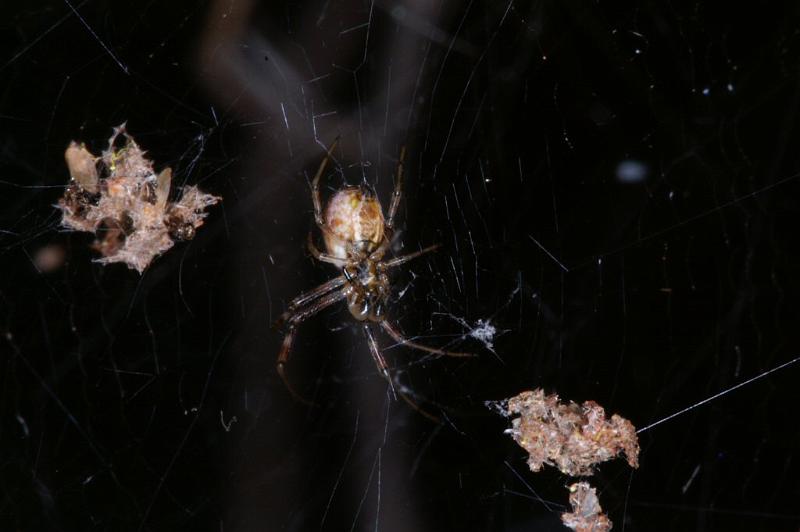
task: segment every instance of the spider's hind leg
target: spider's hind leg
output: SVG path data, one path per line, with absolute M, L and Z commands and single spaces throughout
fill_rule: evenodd
M 405 146 L 403 146 L 400 153 L 396 175 L 394 188 L 388 213 L 386 220 L 386 226 L 392 230 L 394 227 L 394 219 L 399 205 L 402 198 L 403 188 L 403 168 L 406 150 Z
M 440 244 L 435 244 L 414 252 L 394 258 L 379 264 L 379 268 L 385 271 L 386 270 L 396 267 L 427 253 L 434 251 L 440 247 Z
M 318 169 L 312 182 L 312 199 L 316 224 L 323 230 L 326 226 L 323 217 L 322 210 L 322 206 L 319 187 L 319 183 L 330 158 L 331 158 L 339 140 L 338 138 L 332 143 Z
M 307 247 L 312 256 L 318 261 L 328 263 L 340 268 L 344 268 L 349 262 L 347 259 L 343 259 L 323 252 L 318 249 L 314 243 L 312 233 L 309 232 L 307 240 Z M 324 232 L 329 231 L 328 227 L 324 225 Z

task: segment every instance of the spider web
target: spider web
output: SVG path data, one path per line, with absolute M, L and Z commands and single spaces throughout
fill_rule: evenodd
M 794 366 L 800 351 L 796 330 L 798 187 L 798 14 L 789 5 L 763 8 L 687 4 L 540 2 L 253 2 L 243 1 L 146 3 L 69 0 L 4 6 L 0 70 L 0 288 L 2 449 L 0 528 L 67 530 L 560 530 L 569 479 L 555 472 L 530 473 L 523 453 L 503 432 L 506 422 L 483 405 L 539 386 L 574 401 L 594 400 L 641 428 L 641 467 L 633 475 L 614 462 L 599 468 L 593 485 L 617 530 L 798 530 Z M 290 299 L 338 274 L 309 258 L 304 241 L 314 228 L 309 182 L 327 148 L 338 137 L 335 161 L 324 177 L 324 198 L 346 184 L 373 186 L 387 209 L 400 149 L 407 147 L 405 190 L 392 252 L 398 256 L 438 242 L 442 248 L 401 268 L 394 276 L 390 317 L 413 340 L 479 355 L 473 359 L 438 359 L 377 338 L 402 387 L 443 423 L 435 425 L 394 396 L 372 362 L 363 334 L 340 304 L 301 325 L 287 372 L 294 386 L 317 403 L 311 408 L 293 401 L 273 368 L 283 334 L 270 327 Z M 194 239 L 157 258 L 144 274 L 94 263 L 90 235 L 65 232 L 54 207 L 68 179 L 62 153 L 72 139 L 100 152 L 113 126 L 124 123 L 159 169 L 171 165 L 176 186 L 194 185 L 223 198 Z

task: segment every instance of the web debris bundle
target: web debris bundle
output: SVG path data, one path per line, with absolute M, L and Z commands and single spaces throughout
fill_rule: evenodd
M 558 468 L 561 472 L 570 476 L 591 476 L 594 471 L 594 466 L 624 454 L 631 468 L 638 468 L 639 446 L 635 428 L 631 422 L 615 413 L 607 420 L 604 408 L 592 400 L 581 404 L 561 402 L 557 394 L 548 395 L 541 389 L 524 392 L 500 404 L 499 409 L 504 416 L 513 417 L 511 428 L 506 430 L 528 454 L 528 465 L 532 471 L 539 472 L 545 464 Z M 586 481 L 570 485 L 570 500 L 574 512 L 562 514 L 562 522 L 577 532 L 605 532 L 611 529 L 612 522 L 603 514 L 594 489 Z
M 571 513 L 563 513 L 561 518 L 564 525 L 577 532 L 606 532 L 610 531 L 612 527 L 612 523 L 608 517 L 603 513 L 595 489 L 586 482 L 578 482 L 569 486 L 570 495 L 569 500 L 573 510 Z
M 72 179 L 58 205 L 63 215 L 62 224 L 69 229 L 94 233 L 97 237 L 92 247 L 103 256 L 97 261 L 103 264 L 121 262 L 142 273 L 154 258 L 168 250 L 178 241 L 192 239 L 206 216 L 206 209 L 220 201 L 219 197 L 204 193 L 195 186 L 184 187 L 181 196 L 174 202 L 168 201 L 173 174 L 168 166 L 156 175 L 153 168 L 153 163 L 126 130 L 124 124 L 115 129 L 108 142 L 108 148 L 96 157 L 83 145 L 73 141 L 65 152 L 65 159 Z M 116 147 L 119 136 L 124 137 L 124 146 Z
M 540 389 L 521 393 L 508 401 L 507 414 L 516 417 L 512 421 L 512 428 L 508 430 L 517 443 L 529 453 L 528 463 L 532 471 L 537 472 L 546 464 L 556 467 L 565 474 L 572 476 L 591 476 L 593 465 L 615 458 L 619 453 L 624 453 L 630 466 L 637 469 L 639 448 L 634 426 L 627 420 L 616 414 L 607 419 L 603 408 L 594 401 L 587 401 L 579 405 L 573 402 L 561 403 L 557 394 L 547 395 Z

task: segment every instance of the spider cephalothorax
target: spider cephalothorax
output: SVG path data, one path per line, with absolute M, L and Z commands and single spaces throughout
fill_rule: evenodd
M 278 322 L 287 324 L 288 329 L 277 361 L 277 368 L 288 389 L 297 397 L 286 377 L 284 368 L 289 356 L 297 327 L 301 322 L 337 302 L 345 300 L 352 316 L 362 324 L 374 360 L 382 375 L 394 386 L 394 380 L 372 332 L 372 324 L 380 325 L 397 343 L 439 355 L 458 356 L 472 356 L 464 353 L 456 353 L 419 344 L 405 338 L 387 319 L 386 314 L 391 288 L 387 271 L 439 247 L 434 245 L 412 253 L 387 260 L 382 259 L 389 248 L 394 228 L 394 219 L 402 194 L 404 149 L 401 153 L 392 198 L 386 218 L 377 196 L 366 187 L 346 187 L 335 192 L 323 211 L 319 188 L 320 178 L 337 143 L 333 143 L 312 182 L 312 197 L 316 224 L 322 233 L 326 252 L 321 252 L 315 245 L 311 233 L 308 239 L 308 248 L 315 259 L 335 265 L 342 274 L 297 297 L 291 303 Z M 401 397 L 411 402 L 401 390 Z
M 383 318 L 390 293 L 390 286 L 388 276 L 378 268 L 378 264 L 368 258 L 362 261 L 366 264 L 361 264 L 356 267 L 345 267 L 343 271 L 350 285 L 350 289 L 347 295 L 348 308 L 353 317 L 359 321 L 369 320 L 375 322 L 380 322 Z

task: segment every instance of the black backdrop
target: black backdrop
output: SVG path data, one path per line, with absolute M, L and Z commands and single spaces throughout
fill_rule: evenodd
M 800 41 L 796 3 L 753 5 L 645 2 L 303 2 L 70 2 L 5 3 L 0 9 L 0 505 L 1 530 L 558 530 L 570 480 L 555 472 L 530 473 L 523 452 L 503 432 L 508 423 L 483 404 L 538 386 L 577 401 L 592 399 L 643 427 L 800 356 L 797 331 L 798 121 Z M 593 480 L 617 530 L 797 530 L 800 525 L 796 366 L 789 366 L 641 433 L 641 467 L 632 475 L 624 464 L 603 464 Z M 364 337 L 340 306 L 303 325 L 288 371 L 294 385 L 321 405 L 313 409 L 292 401 L 273 368 L 282 333 L 269 327 L 290 298 L 336 274 L 311 260 L 303 245 L 313 222 L 308 182 L 329 143 L 339 135 L 342 141 L 323 193 L 362 181 L 374 186 L 387 205 L 399 149 L 409 149 L 397 253 L 440 241 L 443 248 L 397 272 L 391 315 L 408 334 L 428 343 L 480 354 L 475 360 L 430 359 L 379 338 L 400 379 L 444 421 L 437 426 L 392 397 L 369 357 Z M 93 264 L 89 235 L 64 232 L 54 207 L 68 178 L 61 154 L 72 138 L 100 151 L 114 126 L 123 122 L 160 167 L 171 165 L 178 185 L 195 184 L 224 198 L 193 241 L 178 245 L 140 275 L 122 266 Z M 65 265 L 50 273 L 36 271 L 33 259 L 46 244 L 66 249 Z

